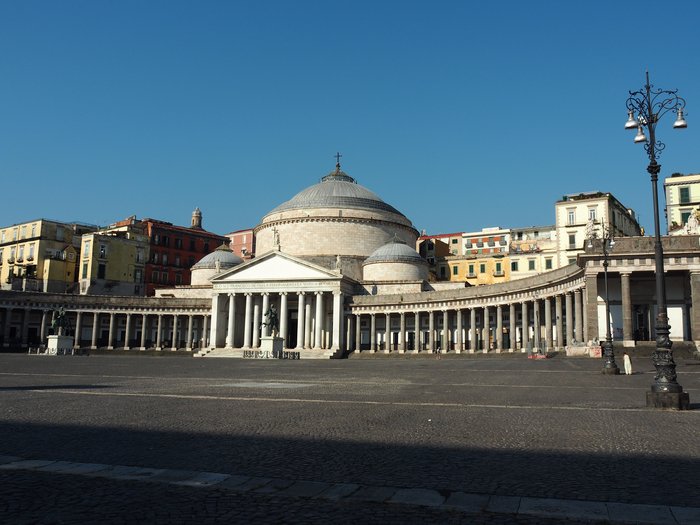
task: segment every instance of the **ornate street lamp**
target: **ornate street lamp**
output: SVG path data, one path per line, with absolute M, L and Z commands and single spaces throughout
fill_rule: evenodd
M 676 380 L 676 367 L 671 350 L 670 329 L 667 312 L 663 252 L 660 233 L 657 181 L 661 166 L 656 162 L 666 144 L 656 140 L 656 125 L 663 116 L 672 111 L 677 117 L 672 127 L 679 129 L 686 128 L 687 124 L 684 117 L 685 100 L 677 95 L 677 90 L 666 90 L 654 89 L 649 80 L 649 73 L 646 72 L 646 83 L 640 91 L 630 91 L 626 104 L 628 111 L 628 118 L 624 129 L 637 129 L 634 143 L 643 143 L 650 161 L 647 170 L 651 176 L 654 214 L 655 236 L 654 248 L 655 252 L 655 261 L 657 314 L 655 326 L 656 338 L 656 347 L 652 358 L 657 372 L 651 390 L 647 392 L 647 407 L 664 408 L 687 409 L 689 404 L 689 397 Z
M 608 266 L 609 252 L 615 244 L 610 228 L 602 225 L 601 226 L 602 233 L 600 237 L 602 243 L 604 276 L 605 311 L 606 333 L 606 340 L 601 344 L 604 361 L 602 373 L 608 375 L 617 375 L 620 371 L 615 361 L 612 336 L 611 331 L 611 319 L 609 303 L 608 272 Z M 588 249 L 593 248 L 593 241 L 598 237 L 596 231 L 591 231 L 588 242 Z

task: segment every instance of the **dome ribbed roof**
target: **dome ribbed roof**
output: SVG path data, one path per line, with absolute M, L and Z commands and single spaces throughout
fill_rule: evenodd
M 395 262 L 426 264 L 428 263 L 420 256 L 416 250 L 410 247 L 402 240 L 395 236 L 390 242 L 382 246 L 376 250 L 367 258 L 363 264 Z
M 273 209 L 269 214 L 297 209 L 320 208 L 344 208 L 385 211 L 403 216 L 397 209 L 386 203 L 374 193 L 362 186 L 356 183 L 355 179 L 342 171 L 338 165 L 335 170 L 322 178 L 320 182 L 303 190 L 287 201 Z
M 228 269 L 243 262 L 243 260 L 231 251 L 227 245 L 223 244 L 213 252 L 206 255 L 191 268 L 194 269 L 207 269 L 216 268 L 218 261 L 220 270 Z

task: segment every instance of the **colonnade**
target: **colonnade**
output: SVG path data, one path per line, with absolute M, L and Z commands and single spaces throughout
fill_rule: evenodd
M 183 312 L 155 312 L 92 310 L 66 310 L 70 327 L 67 332 L 74 337 L 74 349 L 116 348 L 145 350 L 151 348 L 176 350 L 181 347 L 187 350 L 207 346 L 210 314 Z M 1 307 L 0 312 L 1 325 L 0 334 L 3 347 L 17 347 L 21 348 L 45 344 L 51 327 L 52 309 L 23 307 Z
M 234 348 L 251 349 L 260 348 L 261 338 L 271 336 L 270 326 L 262 324 L 268 320 L 264 316 L 273 305 L 278 315 L 278 336 L 283 339 L 285 349 L 330 350 L 338 350 L 343 347 L 343 308 L 344 294 L 340 291 L 315 290 L 317 291 L 246 292 L 218 293 L 213 296 L 213 309 L 211 346 L 215 348 Z
M 549 351 L 561 351 L 566 345 L 585 341 L 586 311 L 583 306 L 583 290 L 579 288 L 550 296 L 524 298 L 516 302 L 504 303 L 491 302 L 466 306 L 396 305 L 359 308 L 347 317 L 347 330 L 348 350 L 399 352 L 431 352 L 438 349 L 444 352 L 526 352 L 528 348 Z

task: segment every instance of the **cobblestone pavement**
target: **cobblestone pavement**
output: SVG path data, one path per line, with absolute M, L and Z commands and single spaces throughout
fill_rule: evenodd
M 522 358 L 349 360 L 335 361 L 256 361 L 217 359 L 170 359 L 163 357 L 59 357 L 0 355 L 0 454 L 29 459 L 199 471 L 296 482 L 424 489 L 442 494 L 463 494 L 697 508 L 700 488 L 700 361 L 678 360 L 679 381 L 689 393 L 693 410 L 680 413 L 645 409 L 645 396 L 654 375 L 651 363 L 636 359 L 634 376 L 603 376 L 598 360 L 558 358 L 535 362 Z M 375 502 L 365 497 L 332 501 L 280 492 L 235 491 L 214 485 L 205 489 L 29 470 L 0 470 L 0 511 L 10 522 L 29 523 L 248 521 L 286 523 L 337 521 L 400 523 L 547 523 L 542 515 L 466 511 L 409 504 Z

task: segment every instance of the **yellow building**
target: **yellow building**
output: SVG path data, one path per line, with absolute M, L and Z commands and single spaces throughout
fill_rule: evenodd
M 6 290 L 16 290 L 70 293 L 76 292 L 77 282 L 77 255 L 79 251 L 81 235 L 96 228 L 92 226 L 74 223 L 65 223 L 43 219 L 36 220 L 0 228 L 0 288 Z
M 448 268 L 448 280 L 455 282 L 465 282 L 473 286 L 506 282 L 510 280 L 510 262 L 508 256 L 486 256 L 478 258 L 470 256 L 449 256 L 445 258 L 445 263 Z
M 149 256 L 149 243 L 148 238 L 143 231 L 136 228 L 131 227 L 120 230 L 95 232 L 83 235 L 79 269 L 80 273 L 80 294 L 132 296 L 133 295 L 145 295 L 145 288 L 144 283 L 146 262 Z

